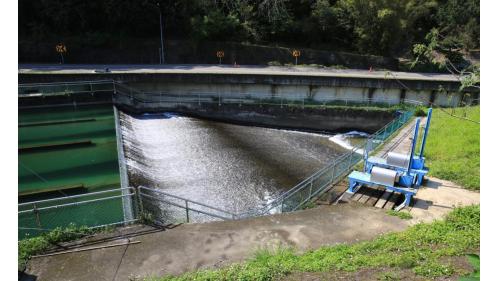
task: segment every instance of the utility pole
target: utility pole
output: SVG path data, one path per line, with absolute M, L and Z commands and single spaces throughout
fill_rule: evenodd
M 157 2 L 157 5 L 159 9 L 160 19 L 160 31 L 161 49 L 160 64 L 163 64 L 165 61 L 164 54 L 164 50 L 163 33 L 162 15 L 161 7 L 159 2 Z

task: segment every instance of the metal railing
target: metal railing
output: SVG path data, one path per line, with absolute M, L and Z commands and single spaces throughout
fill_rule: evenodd
M 73 94 L 89 93 L 108 92 L 113 92 L 116 82 L 112 80 L 98 80 L 94 81 L 85 81 L 67 82 L 45 83 L 38 83 L 18 84 L 18 97 L 22 98 L 27 97 L 47 96 L 51 96 Z
M 18 234 L 20 239 L 29 236 L 34 236 L 57 227 L 66 227 L 70 225 L 80 226 L 84 226 L 92 228 L 125 223 L 132 222 L 137 220 L 124 221 L 122 206 L 122 201 L 125 199 L 135 200 L 136 194 L 133 188 L 117 188 L 107 190 L 57 198 L 22 203 L 18 204 Z M 136 208 L 136 218 L 138 217 Z
M 187 105 L 216 105 L 220 106 L 226 104 L 291 107 L 319 107 L 342 106 L 365 107 L 393 107 L 406 104 L 407 105 L 420 102 L 409 100 L 403 100 L 380 97 L 378 98 L 347 98 L 327 99 L 319 100 L 311 98 L 304 94 L 300 94 L 292 96 L 289 94 L 276 94 L 254 93 L 251 95 L 245 95 L 238 93 L 233 93 L 229 94 L 225 93 L 195 92 L 179 94 L 175 94 L 163 92 L 144 92 L 136 90 L 122 84 L 116 84 L 115 102 L 119 104 L 142 106 L 154 105 L 156 107 L 171 107 Z
M 363 154 L 366 149 L 369 153 L 374 150 L 383 143 L 410 120 L 414 113 L 412 109 L 403 113 L 398 117 L 373 134 L 369 136 L 365 142 L 351 149 L 351 150 L 325 166 L 301 182 L 294 187 L 280 195 L 267 205 L 259 210 L 253 210 L 246 213 L 238 214 L 238 218 L 251 216 L 268 214 L 271 212 L 287 212 L 296 210 L 312 199 L 316 197 L 333 185 L 339 182 L 357 163 L 363 159 Z
M 138 191 L 141 211 L 144 216 L 152 215 L 152 218 L 155 223 L 163 225 L 169 224 L 173 224 L 181 222 L 200 222 L 216 220 L 233 220 L 237 218 L 237 215 L 231 212 L 225 210 L 168 193 L 162 190 L 139 186 Z

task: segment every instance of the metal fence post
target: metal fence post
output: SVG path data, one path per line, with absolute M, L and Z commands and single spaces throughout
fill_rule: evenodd
M 186 216 L 186 220 L 188 224 L 190 220 L 189 215 L 189 211 L 188 202 L 189 201 L 185 200 Z
M 332 169 L 331 183 L 333 183 L 335 179 L 335 178 L 337 163 L 334 163 Z
M 137 196 L 139 200 L 140 213 L 139 214 L 141 218 L 144 214 L 144 209 L 143 202 L 141 194 L 141 188 L 140 185 L 137 189 Z
M 39 212 L 36 207 L 36 204 L 33 204 L 33 211 L 35 215 L 36 221 L 37 224 L 39 228 L 41 228 L 41 224 Z
M 354 153 L 355 149 L 354 147 L 351 152 L 349 157 L 349 161 L 348 170 L 350 169 L 353 164 L 352 163 L 352 157 L 355 152 Z
M 312 191 L 313 187 L 313 183 L 314 179 L 311 179 L 309 191 L 309 195 L 307 201 L 311 199 Z

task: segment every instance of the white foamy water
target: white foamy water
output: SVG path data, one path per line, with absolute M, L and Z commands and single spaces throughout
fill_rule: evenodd
M 233 212 L 247 211 L 270 202 L 278 195 L 292 187 L 346 151 L 328 140 L 331 135 L 228 124 L 181 116 L 166 116 L 156 115 L 136 117 L 121 113 L 123 140 L 131 185 L 143 185 L 161 189 L 166 192 Z
M 369 135 L 363 132 L 353 131 L 345 134 L 339 134 L 329 138 L 329 140 L 342 147 L 348 150 L 352 150 L 354 147 L 351 142 L 352 137 L 364 137 Z M 362 155 L 364 154 L 364 149 L 362 148 L 356 148 L 355 152 Z

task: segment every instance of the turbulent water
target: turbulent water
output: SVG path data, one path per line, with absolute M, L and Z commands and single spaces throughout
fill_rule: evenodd
M 144 116 L 131 116 L 121 112 L 120 117 L 122 125 L 123 140 L 131 185 L 143 185 L 162 189 L 169 193 L 235 212 L 244 211 L 264 204 L 280 193 L 292 187 L 317 170 L 347 150 L 329 139 L 334 135 L 309 133 L 258 127 L 235 125 L 187 117 L 167 115 Z

